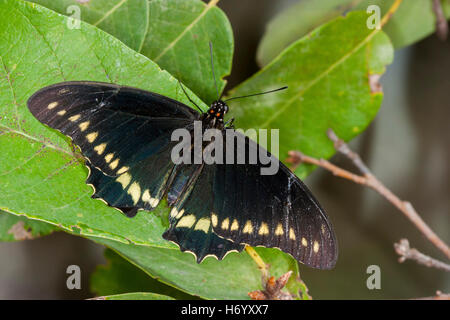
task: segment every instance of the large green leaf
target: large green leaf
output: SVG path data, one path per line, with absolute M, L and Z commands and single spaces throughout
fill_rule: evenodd
M 75 18 L 79 10 L 79 18 L 109 33 L 122 41 L 131 48 L 137 51 L 142 47 L 147 32 L 149 21 L 149 0 L 99 0 L 82 2 L 75 0 L 33 0 L 29 2 L 37 3 L 55 11 Z
M 100 265 L 91 276 L 90 281 L 90 289 L 98 296 L 102 296 L 122 294 L 129 292 L 150 292 L 165 295 L 177 299 L 195 299 L 195 297 L 187 294 L 165 284 L 151 277 L 140 269 L 121 257 L 112 250 L 106 249 L 105 256 L 108 262 L 107 265 Z
M 353 12 L 344 17 L 340 17 L 316 29 L 312 33 L 296 42 L 289 47 L 270 64 L 232 91 L 231 96 L 240 96 L 286 85 L 290 87 L 285 91 L 238 100 L 231 102 L 231 115 L 236 118 L 237 127 L 246 129 L 253 128 L 279 129 L 280 158 L 285 159 L 289 150 L 299 150 L 311 156 L 329 158 L 335 151 L 326 134 L 328 128 L 332 128 L 343 139 L 348 140 L 361 133 L 374 118 L 381 104 L 383 95 L 376 82 L 393 58 L 393 48 L 387 36 L 381 31 L 375 29 L 371 30 L 366 27 L 367 14 L 363 12 Z M 302 177 L 313 168 L 301 165 L 297 171 Z
M 209 40 L 214 44 L 214 64 L 219 92 L 225 87 L 226 81 L 222 79 L 230 73 L 233 53 L 233 36 L 230 24 L 226 16 L 216 5 L 216 0 L 211 1 L 208 5 L 199 0 L 109 0 L 91 1 L 81 4 L 75 0 L 32 0 L 62 14 L 69 14 L 66 9 L 73 4 L 81 8 L 81 20 L 88 22 L 113 35 L 138 52 L 142 53 L 179 79 L 208 104 L 217 98 L 210 61 Z
M 266 65 L 288 46 L 320 25 L 350 10 L 366 10 L 368 6 L 374 4 L 379 6 L 383 15 L 392 4 L 394 0 L 385 0 L 381 1 L 375 0 L 302 0 L 288 7 L 275 16 L 270 22 L 259 45 L 257 53 L 257 59 L 260 65 Z M 411 44 L 425 37 L 434 32 L 435 28 L 435 18 L 432 9 L 432 0 L 417 0 L 411 1 L 405 0 L 400 6 L 398 10 L 383 29 L 391 39 L 395 48 L 400 48 Z M 450 0 L 443 0 L 442 3 L 447 17 L 450 18 Z
M 161 238 L 164 227 L 159 215 L 163 215 L 167 211 L 162 204 L 155 214 L 141 213 L 134 219 L 129 219 L 98 201 L 90 199 L 93 190 L 84 183 L 87 173 L 86 168 L 75 160 L 65 138 L 44 126 L 33 117 L 26 106 L 26 101 L 31 94 L 43 86 L 66 80 L 87 80 L 108 81 L 138 87 L 156 92 L 187 102 L 176 80 L 145 57 L 133 51 L 111 36 L 83 22 L 80 29 L 67 29 L 66 18 L 40 6 L 21 1 L 0 0 L 0 109 L 0 208 L 12 213 L 21 214 L 56 225 L 67 231 L 129 242 L 167 247 L 175 246 Z M 191 93 L 199 105 L 205 105 Z
M 10 214 L 4 211 L 0 211 L 0 241 L 13 241 L 22 240 L 33 239 L 37 237 L 47 235 L 53 232 L 58 230 L 58 228 L 49 224 L 39 221 L 32 220 L 27 218 Z
M 200 264 L 196 264 L 193 255 L 179 252 L 178 250 L 130 245 L 104 239 L 95 238 L 94 240 L 109 247 L 153 277 L 160 281 L 186 292 L 192 293 L 206 299 L 249 299 L 248 292 L 262 289 L 261 275 L 254 262 L 246 252 L 228 254 L 224 261 L 219 261 L 212 257 L 207 258 Z M 293 258 L 276 249 L 255 248 L 265 262 L 271 265 L 270 271 L 272 275 L 278 277 L 290 270 L 294 271 L 287 285 L 288 290 L 293 294 L 297 295 L 301 284 L 297 279 L 298 275 L 298 269 L 297 264 Z

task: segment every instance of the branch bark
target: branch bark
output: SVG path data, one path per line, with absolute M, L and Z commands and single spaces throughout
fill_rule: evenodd
M 410 202 L 402 200 L 391 191 L 375 177 L 361 159 L 359 155 L 352 151 L 344 141 L 338 138 L 333 130 L 329 129 L 327 133 L 331 141 L 333 141 L 335 149 L 350 159 L 357 168 L 363 175 L 358 175 L 341 168 L 324 159 L 318 159 L 307 156 L 298 151 L 291 151 L 288 153 L 289 157 L 285 160 L 293 165 L 291 169 L 295 170 L 301 163 L 307 163 L 316 165 L 326 169 L 335 175 L 352 181 L 359 184 L 372 188 L 394 205 L 398 209 L 414 224 L 419 231 L 450 260 L 450 249 L 448 245 L 436 235 L 436 234 L 423 220 L 414 208 Z
M 402 263 L 407 260 L 413 260 L 420 264 L 430 267 L 440 269 L 445 271 L 450 272 L 450 265 L 430 257 L 422 253 L 414 248 L 410 248 L 409 241 L 406 239 L 401 239 L 399 242 L 394 244 L 394 247 L 398 255 L 400 255 L 399 262 Z
M 443 11 L 442 5 L 440 0 L 432 0 L 433 4 L 433 11 L 436 17 L 436 33 L 440 40 L 445 41 L 447 38 L 449 30 L 447 21 Z

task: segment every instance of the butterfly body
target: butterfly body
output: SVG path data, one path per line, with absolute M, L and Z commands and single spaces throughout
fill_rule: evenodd
M 326 269 L 334 267 L 337 257 L 337 245 L 333 229 L 325 212 L 304 184 L 286 167 L 280 162 L 278 171 L 272 175 L 261 175 L 261 169 L 264 165 L 259 158 L 252 164 L 248 154 L 268 153 L 272 160 L 276 159 L 254 141 L 234 130 L 232 126 L 224 122 L 224 115 L 229 111 L 226 103 L 220 100 L 214 102 L 206 112 L 200 113 L 177 101 L 158 94 L 134 88 L 99 82 L 63 82 L 38 90 L 28 101 L 28 108 L 38 120 L 70 137 L 81 150 L 90 172 L 86 182 L 94 187 L 93 198 L 98 198 L 132 218 L 140 210 L 152 211 L 165 198 L 170 207 L 169 226 L 162 237 L 179 245 L 181 250 L 193 252 L 199 262 L 211 255 L 221 259 L 230 251 L 242 251 L 245 245 L 275 247 L 287 252 L 299 261 L 311 267 Z M 194 134 L 196 122 L 202 123 L 202 134 L 208 129 L 217 129 L 223 138 L 223 157 L 233 151 L 233 161 L 240 155 L 235 146 L 224 138 L 229 133 L 233 133 L 244 142 L 245 163 L 217 163 L 209 164 L 204 161 L 187 163 L 176 163 L 171 159 L 172 151 L 178 142 L 172 139 L 173 130 L 185 129 Z M 210 143 L 202 141 L 201 153 Z

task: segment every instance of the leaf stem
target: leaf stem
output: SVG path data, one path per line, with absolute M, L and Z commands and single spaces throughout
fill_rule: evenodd
M 269 278 L 269 270 L 268 266 L 254 249 L 253 247 L 246 245 L 245 248 L 246 251 L 249 255 L 254 261 L 257 265 L 262 275 L 263 281 L 264 282 L 266 282 Z

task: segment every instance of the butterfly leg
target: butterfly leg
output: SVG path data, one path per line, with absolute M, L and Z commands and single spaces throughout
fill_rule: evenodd
M 231 119 L 226 122 L 225 121 L 224 127 L 230 128 L 234 129 L 234 118 L 231 118 Z

